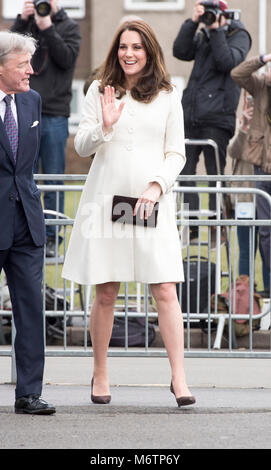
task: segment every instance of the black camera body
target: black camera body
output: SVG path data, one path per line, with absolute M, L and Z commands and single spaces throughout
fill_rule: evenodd
M 240 20 L 241 18 L 241 10 L 239 9 L 230 9 L 232 10 L 227 10 L 224 12 L 224 16 L 228 19 L 233 20 Z
M 48 16 L 50 14 L 51 10 L 50 0 L 34 0 L 34 6 L 36 10 L 38 15 L 42 17 Z
M 216 20 L 217 15 L 223 15 L 226 19 L 233 20 L 240 20 L 241 16 L 241 10 L 231 10 L 227 9 L 227 5 L 226 2 L 219 0 L 202 0 L 201 5 L 205 7 L 205 12 L 199 19 L 208 26 L 212 25 Z

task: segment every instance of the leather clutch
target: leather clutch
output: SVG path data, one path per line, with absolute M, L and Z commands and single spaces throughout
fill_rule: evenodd
M 155 204 L 152 213 L 147 219 L 140 219 L 140 209 L 135 216 L 133 215 L 134 209 L 137 202 L 138 198 L 129 197 L 117 195 L 114 195 L 112 205 L 112 221 L 115 222 L 124 223 L 149 227 L 156 227 L 157 223 L 159 204 L 157 201 Z

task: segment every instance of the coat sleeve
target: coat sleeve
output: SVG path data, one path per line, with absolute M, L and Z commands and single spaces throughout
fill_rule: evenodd
M 241 29 L 235 32 L 231 35 L 227 36 L 222 28 L 218 28 L 210 31 L 210 44 L 212 51 L 213 56 L 217 70 L 223 73 L 228 73 L 235 67 L 243 61 L 244 61 L 250 48 L 250 38 L 248 34 L 245 30 Z
M 13 24 L 11 25 L 10 30 L 10 31 L 15 32 L 22 34 L 29 33 L 31 32 L 31 28 L 32 20 L 33 19 L 26 21 L 22 19 L 20 13 L 16 18 Z
M 83 107 L 82 114 L 78 129 L 75 136 L 74 143 L 76 152 L 82 157 L 88 157 L 95 153 L 102 144 L 111 140 L 113 135 L 113 131 L 105 136 L 102 130 L 102 122 L 98 108 L 100 105 L 99 98 L 98 82 L 96 79 L 90 86 L 86 95 Z
M 243 62 L 236 67 L 231 71 L 231 76 L 234 81 L 241 87 L 247 90 L 250 94 L 254 96 L 255 91 L 260 81 L 259 77 L 256 73 L 263 65 L 258 56 L 249 59 Z
M 198 24 L 194 22 L 190 19 L 189 19 L 184 22 L 174 42 L 173 47 L 173 56 L 181 60 L 190 61 L 195 58 L 196 42 L 196 33 L 198 26 Z
M 177 91 L 174 89 L 170 96 L 170 104 L 165 133 L 164 152 L 164 161 L 163 163 L 156 173 L 152 182 L 158 182 L 162 189 L 163 194 L 170 192 L 177 178 L 184 166 L 186 161 L 183 116 L 183 112 L 180 98 Z
M 41 37 L 43 37 L 47 45 L 50 56 L 57 66 L 65 70 L 74 67 L 77 58 L 79 54 L 81 39 L 80 31 L 78 24 L 74 22 L 70 22 L 62 33 L 57 31 L 54 24 L 50 27 L 40 32 Z

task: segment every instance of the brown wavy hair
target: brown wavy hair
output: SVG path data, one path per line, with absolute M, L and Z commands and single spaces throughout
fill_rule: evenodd
M 120 98 L 126 93 L 125 82 L 125 75 L 119 63 L 118 56 L 118 52 L 121 34 L 125 31 L 136 31 L 141 37 L 143 46 L 145 49 L 147 57 L 147 62 L 135 86 L 130 91 L 132 96 L 135 100 L 147 103 L 151 102 L 161 90 L 172 91 L 172 86 L 170 82 L 170 78 L 166 68 L 163 52 L 159 43 L 152 29 L 147 23 L 142 20 L 134 20 L 125 22 L 120 26 L 114 38 L 105 61 L 99 72 L 98 78 L 101 81 L 99 91 L 103 93 L 106 86 L 109 85 L 115 88 L 117 98 Z

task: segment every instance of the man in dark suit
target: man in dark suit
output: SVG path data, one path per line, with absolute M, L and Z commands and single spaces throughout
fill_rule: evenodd
M 37 45 L 34 39 L 16 33 L 0 32 L 0 190 L 0 270 L 4 270 L 9 288 L 16 331 L 15 346 L 17 381 L 15 393 L 15 413 L 50 414 L 55 412 L 55 408 L 41 399 L 44 362 L 44 342 L 41 289 L 43 258 L 45 235 L 44 217 L 40 200 L 40 192 L 33 179 L 33 169 L 39 152 L 41 100 L 39 95 L 29 87 L 29 79 L 32 73 L 31 59 Z

